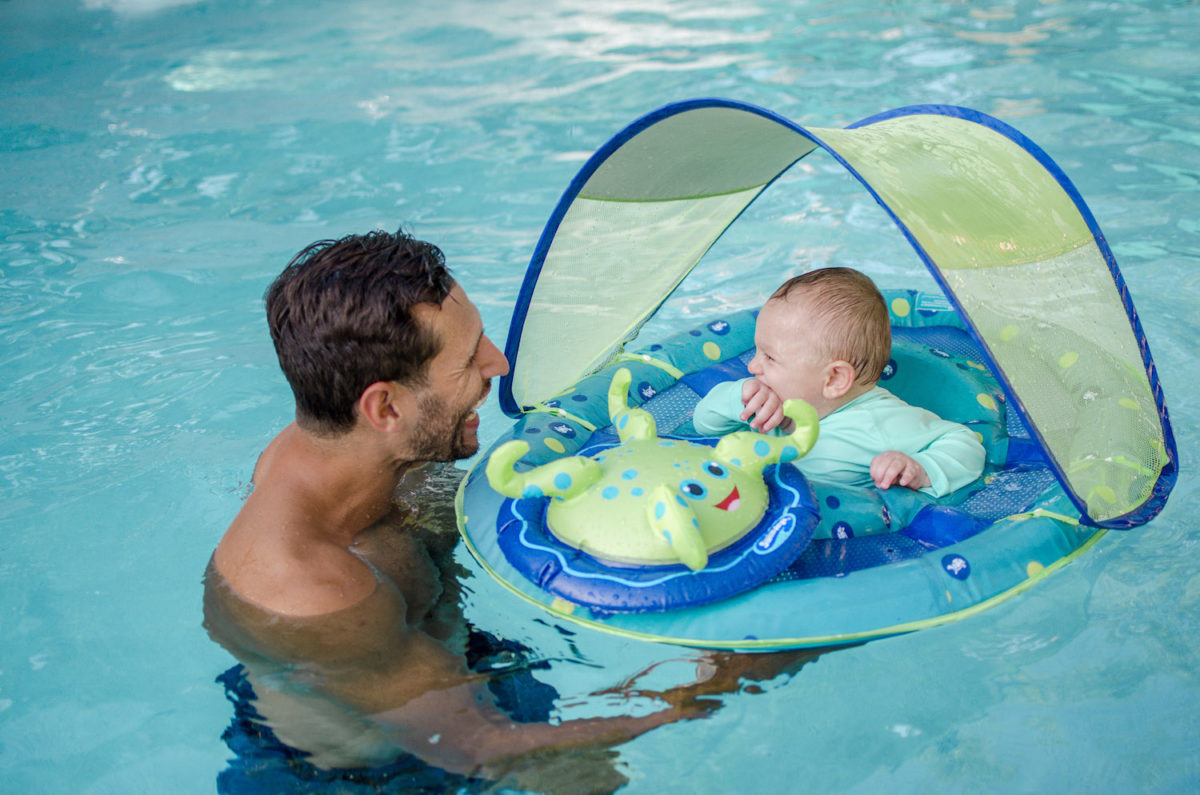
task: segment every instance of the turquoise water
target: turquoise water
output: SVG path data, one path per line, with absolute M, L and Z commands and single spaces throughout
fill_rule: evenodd
M 826 654 L 796 673 L 728 695 L 712 718 L 654 730 L 619 749 L 626 792 L 792 791 L 800 780 L 818 792 L 977 788 L 988 791 L 1176 792 L 1200 787 L 1200 563 L 1193 538 L 1199 410 L 1194 393 L 1200 274 L 1200 6 L 1192 2 L 800 2 L 364 1 L 10 0 L 0 5 L 0 500 L 0 792 L 210 792 L 230 753 L 219 739 L 231 712 L 213 678 L 232 661 L 200 628 L 200 572 L 241 500 L 255 455 L 290 417 L 290 396 L 275 364 L 261 311 L 261 292 L 294 251 L 314 239 L 400 223 L 441 245 L 495 338 L 502 339 L 525 265 L 548 214 L 583 159 L 629 121 L 667 101 L 717 95 L 759 104 L 806 125 L 845 124 L 890 107 L 929 102 L 974 106 L 1019 128 L 1059 162 L 1089 203 L 1121 264 L 1158 364 L 1180 447 L 1182 475 L 1167 509 L 1146 528 L 1106 536 L 1094 550 L 1025 595 L 965 622 Z M 787 272 L 835 261 L 864 268 L 890 286 L 922 281 L 919 264 L 867 195 L 830 160 L 813 158 L 777 184 L 733 229 L 666 309 L 660 325 L 758 301 Z M 564 716 L 645 709 L 615 697 L 587 697 L 653 662 L 676 659 L 656 676 L 683 678 L 692 663 L 685 652 L 589 635 L 566 636 L 479 575 L 465 609 L 476 622 L 535 647 L 556 662 L 543 677 L 561 690 Z M 492 402 L 484 410 L 484 437 L 496 436 L 506 421 Z

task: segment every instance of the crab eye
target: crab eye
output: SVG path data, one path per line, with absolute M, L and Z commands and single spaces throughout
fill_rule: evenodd
M 682 481 L 679 488 L 684 494 L 693 499 L 701 499 L 705 497 L 707 493 L 707 489 L 702 484 L 695 480 L 690 479 Z
M 718 462 L 709 460 L 711 461 L 705 461 L 702 466 L 703 470 L 714 478 L 723 479 L 728 476 L 728 472 L 726 468 Z

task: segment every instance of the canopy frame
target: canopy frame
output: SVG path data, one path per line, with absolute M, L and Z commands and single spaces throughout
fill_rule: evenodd
M 516 303 L 505 348 L 513 367 L 500 383 L 500 407 L 512 417 L 538 408 L 554 395 L 538 395 L 532 400 L 519 400 L 514 392 L 523 339 L 545 265 L 567 216 L 584 189 L 606 163 L 639 136 L 662 123 L 699 110 L 736 111 L 771 123 L 798 136 L 794 158 L 783 149 L 778 169 L 763 182 L 740 188 L 745 203 L 710 238 L 690 264 L 681 266 L 681 274 L 638 316 L 632 317 L 599 360 L 591 362 L 584 376 L 608 364 L 653 316 L 716 241 L 766 189 L 797 162 L 818 148 L 827 152 L 860 182 L 898 227 L 958 313 L 1008 397 L 1010 409 L 1014 410 L 1045 452 L 1052 471 L 1080 513 L 1084 524 L 1124 530 L 1147 522 L 1162 509 L 1177 477 L 1177 453 L 1161 385 L 1133 300 L 1106 239 L 1078 190 L 1058 165 L 1038 145 L 1011 126 L 982 112 L 952 105 L 920 105 L 904 107 L 869 116 L 842 129 L 805 128 L 769 110 L 733 100 L 706 98 L 668 104 L 634 121 L 598 149 L 571 180 L 550 217 L 535 248 Z M 1109 274 L 1132 333 L 1158 424 L 1161 468 L 1141 503 L 1118 515 L 1093 518 L 1098 502 L 1094 494 L 1080 494 L 1067 469 L 1079 463 L 1061 460 L 1003 365 L 1004 357 L 995 350 L 996 333 L 986 333 L 953 282 L 972 270 L 970 266 L 947 268 L 943 249 L 941 267 L 925 243 L 946 245 L 938 229 L 912 228 L 924 221 L 908 207 L 907 221 L 897 209 L 904 200 L 895 190 L 900 183 L 864 173 L 881 165 L 853 133 L 878 127 L 886 137 L 890 128 L 915 120 L 922 125 L 927 117 L 961 120 L 998 134 L 1034 159 L 1064 194 L 1044 197 L 1053 205 L 1046 214 L 1069 215 L 1064 196 L 1080 218 L 1055 219 L 1066 229 L 1081 219 Z M 1052 228 L 1038 240 L 1051 247 L 1059 243 Z M 965 180 L 948 186 L 981 190 L 981 186 Z M 1063 245 L 1064 257 L 1079 248 L 1077 240 Z M 649 197 L 647 202 L 676 197 Z

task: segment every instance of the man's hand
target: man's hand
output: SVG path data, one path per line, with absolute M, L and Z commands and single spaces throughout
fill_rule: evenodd
M 765 434 L 778 426 L 785 418 L 782 408 L 783 401 L 771 388 L 754 378 L 749 378 L 742 385 L 742 400 L 744 407 L 739 419 L 749 422 L 751 429 Z
M 877 488 L 886 489 L 896 484 L 914 490 L 925 488 L 931 485 L 928 475 L 922 466 L 911 457 L 898 451 L 891 450 L 879 454 L 871 461 L 870 474 Z

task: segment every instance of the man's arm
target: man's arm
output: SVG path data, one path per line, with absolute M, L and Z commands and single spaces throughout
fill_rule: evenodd
M 570 720 L 560 724 L 516 722 L 495 705 L 484 676 L 468 672 L 462 658 L 422 631 L 410 629 L 398 638 L 390 662 L 332 687 L 333 696 L 350 704 L 381 726 L 399 747 L 441 768 L 464 774 L 493 774 L 503 771 L 509 759 L 536 750 L 611 746 L 631 739 L 654 728 L 679 719 L 704 716 L 715 704 L 681 703 L 642 717 L 617 717 Z

